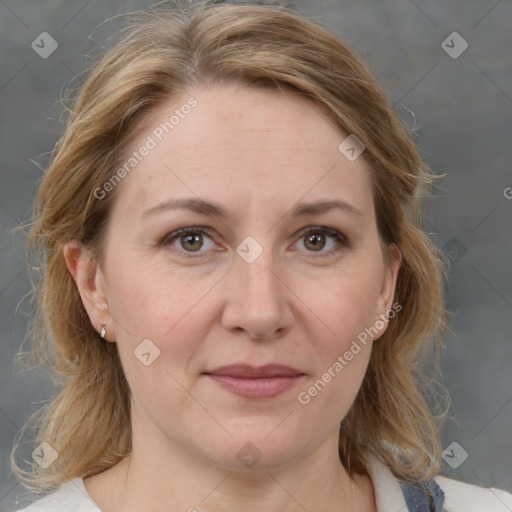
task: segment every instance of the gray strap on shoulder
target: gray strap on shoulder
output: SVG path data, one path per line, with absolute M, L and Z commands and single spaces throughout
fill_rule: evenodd
M 443 512 L 444 508 L 444 503 L 445 497 L 444 492 L 440 487 L 435 480 L 431 479 L 418 486 L 414 486 L 403 483 L 400 484 L 405 501 L 409 512 Z

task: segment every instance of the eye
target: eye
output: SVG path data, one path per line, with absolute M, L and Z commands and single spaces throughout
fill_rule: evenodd
M 300 233 L 299 241 L 302 241 L 307 252 L 318 253 L 322 256 L 327 256 L 340 251 L 344 248 L 350 247 L 350 243 L 344 235 L 338 231 L 324 226 L 308 228 Z M 205 238 L 211 241 L 210 250 L 215 245 L 208 234 L 209 229 L 201 226 L 194 226 L 180 229 L 167 235 L 159 242 L 159 246 L 170 246 L 186 257 L 204 257 L 201 250 L 205 245 Z M 325 251 L 323 249 L 328 245 L 328 239 L 331 239 L 331 244 L 335 247 Z
M 210 241 L 211 239 L 207 234 L 208 230 L 206 228 L 198 226 L 193 227 L 183 228 L 170 234 L 165 236 L 159 244 L 159 245 L 164 246 L 172 245 L 177 250 L 186 254 L 186 257 L 202 257 L 202 254 L 188 256 L 191 253 L 198 253 L 204 244 L 205 235 Z
M 314 252 L 319 253 L 323 256 L 331 255 L 345 248 L 350 247 L 350 243 L 344 235 L 338 231 L 324 226 L 318 226 L 320 227 L 309 228 L 305 231 L 302 231 L 300 240 L 303 241 L 304 246 L 310 249 L 306 252 Z M 334 248 L 325 251 L 321 250 L 328 245 L 326 241 L 330 238 L 334 247 Z

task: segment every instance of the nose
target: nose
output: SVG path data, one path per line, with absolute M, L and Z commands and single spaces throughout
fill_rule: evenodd
M 286 282 L 284 274 L 274 262 L 269 251 L 264 251 L 255 261 L 249 263 L 237 256 L 234 267 L 226 278 L 224 290 L 225 304 L 222 316 L 223 327 L 233 332 L 244 333 L 253 339 L 272 340 L 285 335 L 290 329 L 295 319 L 292 300 L 293 296 Z

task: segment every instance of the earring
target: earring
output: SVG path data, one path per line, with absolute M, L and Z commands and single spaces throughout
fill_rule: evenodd
M 103 324 L 102 327 L 100 335 L 100 336 L 103 340 L 106 333 L 106 324 Z

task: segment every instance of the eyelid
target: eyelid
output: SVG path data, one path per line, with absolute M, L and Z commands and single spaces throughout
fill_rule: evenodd
M 336 229 L 321 225 L 313 226 L 315 225 L 304 228 L 298 232 L 296 241 L 292 244 L 294 245 L 302 238 L 310 233 L 321 233 L 336 240 L 342 246 L 328 251 L 320 251 L 316 254 L 320 256 L 314 256 L 316 251 L 305 251 L 311 253 L 311 257 L 319 257 L 332 255 L 338 252 L 344 248 L 349 249 L 353 246 L 345 234 Z M 167 234 L 158 242 L 158 246 L 164 247 L 172 245 L 173 241 L 188 234 L 197 234 L 195 233 L 205 234 L 211 238 L 210 232 L 214 230 L 208 227 L 197 225 L 194 225 L 179 229 Z M 186 255 L 185 257 L 196 258 L 204 257 L 200 250 L 196 253 L 190 251 L 186 251 L 177 249 L 179 253 Z
M 206 227 L 198 225 L 193 225 L 183 228 L 181 228 L 165 235 L 160 240 L 158 243 L 158 247 L 167 247 L 172 245 L 172 242 L 177 239 L 186 235 L 191 234 L 199 233 L 208 235 L 211 238 L 210 234 L 211 228 Z M 202 256 L 201 252 L 194 253 L 176 249 L 179 252 L 187 257 L 197 258 Z
M 343 233 L 336 229 L 325 226 L 313 226 L 302 229 L 299 233 L 299 239 L 310 233 L 321 233 L 325 235 L 336 239 L 348 248 L 352 247 L 351 243 L 347 237 Z

